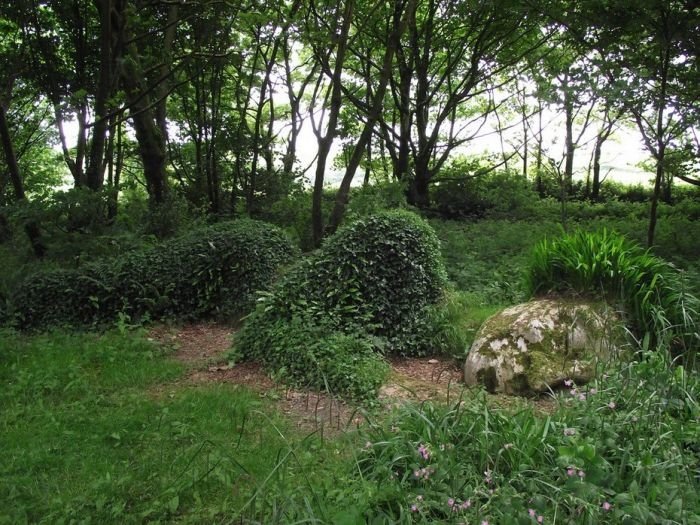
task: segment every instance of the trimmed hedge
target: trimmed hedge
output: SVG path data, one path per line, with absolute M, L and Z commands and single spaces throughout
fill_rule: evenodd
M 283 232 L 274 226 L 255 221 L 239 220 L 199 229 L 150 249 L 128 253 L 116 259 L 89 264 L 79 269 L 43 271 L 28 278 L 17 288 L 12 299 L 14 324 L 20 329 L 35 328 L 54 325 L 91 326 L 113 321 L 121 314 L 133 319 L 193 318 L 240 313 L 252 306 L 255 292 L 269 286 L 281 265 L 288 263 L 297 252 Z
M 264 296 L 236 339 L 237 351 L 247 357 L 261 360 L 271 369 L 285 371 L 293 382 L 358 397 L 371 397 L 370 389 L 355 386 L 352 381 L 356 379 L 364 382 L 363 372 L 355 371 L 355 378 L 336 373 L 327 367 L 323 375 L 327 385 L 319 379 L 318 367 L 308 366 L 297 368 L 294 364 L 302 354 L 306 364 L 314 360 L 306 355 L 310 352 L 318 357 L 310 338 L 305 343 L 295 335 L 304 329 L 317 340 L 340 334 L 362 339 L 371 347 L 382 352 L 406 355 L 424 355 L 430 352 L 430 340 L 434 334 L 430 322 L 429 308 L 440 299 L 446 280 L 438 239 L 430 226 L 416 215 L 405 211 L 390 211 L 360 219 L 344 227 L 326 241 L 321 248 L 291 270 L 269 295 Z M 349 353 L 335 355 L 334 368 L 344 368 Z M 343 381 L 333 380 L 334 376 L 343 375 Z

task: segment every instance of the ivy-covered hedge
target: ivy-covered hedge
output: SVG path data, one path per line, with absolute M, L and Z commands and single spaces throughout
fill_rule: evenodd
M 14 325 L 23 329 L 55 325 L 88 326 L 114 321 L 120 313 L 132 319 L 194 318 L 239 313 L 250 307 L 256 291 L 267 288 L 274 278 L 280 266 L 289 262 L 297 252 L 286 236 L 276 227 L 256 221 L 240 220 L 199 229 L 150 249 L 128 253 L 113 260 L 105 260 L 72 270 L 49 270 L 30 276 L 17 289 L 12 299 Z
M 299 356 L 317 352 L 310 344 L 301 344 L 296 335 L 303 327 L 318 340 L 321 332 L 325 338 L 340 333 L 365 340 L 369 346 L 384 353 L 408 355 L 424 355 L 430 352 L 430 339 L 433 334 L 428 310 L 440 299 L 446 280 L 438 239 L 430 226 L 416 215 L 405 211 L 390 211 L 360 219 L 344 227 L 326 241 L 321 248 L 291 270 L 269 295 L 263 297 L 237 337 L 236 348 L 244 356 L 261 360 L 274 370 L 285 370 L 293 382 L 318 388 L 326 388 L 356 397 L 371 397 L 374 380 L 367 382 L 366 388 L 341 381 L 329 381 L 334 373 L 327 369 L 323 381 L 319 380 L 318 367 L 308 366 L 296 369 L 294 364 Z M 347 358 L 346 351 L 335 357 L 335 367 L 344 367 Z M 307 356 L 305 362 L 315 361 Z

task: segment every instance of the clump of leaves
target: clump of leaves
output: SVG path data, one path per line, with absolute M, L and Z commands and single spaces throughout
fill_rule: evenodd
M 428 309 L 440 299 L 446 278 L 439 250 L 439 242 L 430 226 L 414 214 L 404 211 L 390 211 L 360 219 L 344 227 L 326 241 L 321 248 L 291 270 L 270 294 L 263 296 L 256 310 L 248 319 L 236 341 L 237 348 L 244 356 L 261 360 L 274 370 L 285 370 L 294 382 L 319 386 L 317 365 L 299 367 L 294 364 L 301 354 L 314 354 L 305 363 L 313 363 L 323 348 L 310 344 L 314 340 L 332 338 L 339 334 L 362 339 L 366 343 L 354 344 L 355 348 L 365 347 L 386 353 L 409 355 L 423 355 L 429 353 L 432 330 Z M 326 378 L 330 390 L 356 396 L 355 387 L 328 372 Z M 352 352 L 335 352 L 335 368 L 346 368 L 351 374 L 351 382 L 363 375 L 345 364 Z M 309 333 L 307 339 L 296 337 L 300 330 Z M 364 388 L 360 388 L 362 397 L 370 393 Z
M 700 387 L 697 376 L 687 373 L 682 367 L 672 368 L 664 352 L 649 353 L 644 360 L 610 372 L 607 377 L 582 389 L 570 381 L 570 390 L 557 395 L 558 411 L 545 417 L 528 408 L 517 411 L 492 408 L 484 395 L 449 406 L 427 404 L 402 406 L 388 421 L 372 422 L 360 432 L 361 449 L 357 451 L 356 472 L 357 482 L 371 494 L 365 510 L 366 521 L 408 522 L 523 523 L 696 523 L 700 518 L 697 469 L 700 464 L 697 443 L 699 407 L 696 396 Z
M 640 338 L 648 334 L 652 342 L 664 339 L 671 341 L 674 350 L 684 349 L 689 350 L 697 348 L 699 343 L 697 322 L 700 309 L 700 302 L 688 289 L 683 273 L 678 271 L 672 264 L 654 255 L 617 233 L 604 229 L 594 232 L 577 231 L 551 240 L 545 239 L 532 250 L 526 272 L 527 287 L 532 295 L 553 292 L 588 294 L 597 294 L 621 303 L 629 319 L 630 330 Z
M 287 237 L 277 227 L 254 221 L 242 220 L 219 224 L 199 229 L 150 249 L 131 252 L 115 259 L 95 262 L 76 269 L 47 270 L 30 276 L 15 291 L 12 301 L 15 326 L 24 329 L 55 325 L 88 326 L 114 322 L 119 315 L 132 319 L 198 318 L 215 315 L 230 315 L 242 312 L 251 306 L 256 292 L 269 286 L 281 265 L 287 263 L 296 252 Z

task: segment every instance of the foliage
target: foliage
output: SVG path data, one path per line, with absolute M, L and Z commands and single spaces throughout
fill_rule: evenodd
M 0 523 L 130 523 L 159 522 L 215 523 L 229 521 L 233 513 L 244 507 L 259 486 L 267 486 L 271 471 L 296 478 L 297 484 L 303 481 L 302 469 L 317 473 L 333 464 L 335 455 L 314 436 L 298 435 L 288 423 L 269 409 L 270 402 L 253 392 L 223 384 L 189 386 L 183 381 L 184 367 L 151 341 L 146 332 L 117 329 L 99 335 L 56 332 L 32 336 L 0 331 L 0 455 Z M 291 463 L 280 468 L 278 463 L 286 456 Z
M 274 372 L 273 376 L 298 387 L 319 391 L 324 390 L 336 395 L 360 401 L 372 401 L 387 375 L 389 367 L 377 352 L 372 339 L 362 332 L 351 333 L 333 329 L 323 323 L 314 324 L 311 320 L 295 317 L 289 320 L 278 319 L 263 327 L 253 325 L 261 332 L 253 335 L 248 327 L 236 340 L 236 346 L 249 358 L 253 351 L 260 352 L 253 356 Z
M 619 234 L 604 229 L 591 233 L 580 230 L 553 240 L 544 239 L 532 251 L 527 269 L 527 286 L 532 295 L 553 292 L 594 293 L 622 303 L 629 318 L 630 327 L 637 336 L 649 335 L 656 338 L 675 339 L 674 344 L 689 349 L 697 347 L 699 342 L 697 325 L 700 308 L 697 298 L 689 292 L 683 274 L 669 263 L 651 254 Z
M 467 399 L 453 406 L 407 405 L 398 410 L 389 421 L 381 420 L 370 425 L 362 435 L 364 446 L 357 454 L 357 483 L 346 491 L 362 489 L 370 496 L 363 515 L 367 521 L 415 523 L 453 522 L 515 524 L 555 523 L 698 523 L 700 511 L 696 495 L 699 488 L 695 473 L 700 465 L 700 456 L 697 444 L 700 384 L 697 377 L 673 366 L 659 353 L 617 371 L 607 378 L 581 389 L 572 384 L 571 390 L 556 396 L 560 407 L 553 415 L 535 414 L 529 407 L 521 410 L 489 408 L 485 398 Z
M 199 229 L 150 249 L 129 252 L 113 260 L 103 260 L 74 269 L 49 269 L 30 276 L 17 288 L 12 300 L 15 325 L 20 328 L 38 328 L 54 325 L 89 326 L 114 321 L 119 314 L 132 319 L 196 318 L 214 315 L 229 315 L 245 311 L 257 290 L 267 287 L 274 278 L 280 265 L 287 263 L 295 252 L 288 240 L 277 228 L 256 221 L 241 220 Z
M 537 200 L 537 196 L 528 180 L 521 175 L 510 171 L 491 171 L 494 159 L 477 157 L 456 159 L 448 166 L 441 170 L 435 181 L 432 193 L 433 206 L 440 215 L 447 218 L 459 218 L 508 217 L 514 219 L 531 217 L 534 212 L 533 208 Z
M 426 312 L 426 322 L 429 332 L 429 347 L 437 354 L 448 355 L 459 361 L 464 361 L 474 340 L 474 336 L 483 322 L 502 308 L 500 305 L 483 305 L 479 296 L 469 292 L 447 289 L 440 302 L 428 308 Z
M 247 357 L 264 360 L 272 370 L 288 372 L 293 382 L 318 386 L 320 372 L 313 367 L 290 368 L 290 364 L 297 354 L 312 352 L 304 358 L 304 362 L 322 360 L 321 347 L 309 346 L 309 340 L 332 338 L 339 350 L 335 357 L 340 361 L 350 354 L 344 348 L 374 348 L 383 352 L 410 355 L 424 355 L 431 350 L 428 346 L 431 330 L 426 309 L 440 298 L 445 279 L 437 238 L 431 228 L 414 214 L 402 210 L 373 215 L 348 224 L 327 240 L 320 249 L 290 271 L 271 293 L 262 297 L 255 311 L 248 319 L 236 341 L 237 350 Z M 347 394 L 356 388 L 332 382 L 326 377 L 330 391 Z M 349 379 L 364 382 L 361 369 Z M 305 340 L 298 333 L 304 331 L 318 334 Z M 352 343 L 352 337 L 368 338 L 365 343 Z M 350 339 L 338 339 L 337 331 L 347 334 Z M 350 369 L 345 363 L 339 363 L 333 367 Z

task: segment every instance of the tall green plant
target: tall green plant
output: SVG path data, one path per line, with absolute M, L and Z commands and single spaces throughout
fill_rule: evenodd
M 697 298 L 689 292 L 684 275 L 670 263 L 654 255 L 617 233 L 604 229 L 594 232 L 577 231 L 554 239 L 545 239 L 532 250 L 526 272 L 526 284 L 531 295 L 555 292 L 599 295 L 609 300 L 620 302 L 628 319 L 631 330 L 638 337 L 650 337 L 656 342 L 663 340 L 673 345 L 676 350 L 690 350 L 699 347 L 698 324 L 700 304 Z

